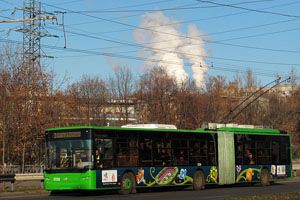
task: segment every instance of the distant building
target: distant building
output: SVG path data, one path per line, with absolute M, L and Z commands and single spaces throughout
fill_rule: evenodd
M 280 85 L 275 87 L 269 92 L 275 92 L 282 95 L 283 96 L 290 96 L 294 93 L 292 92 L 296 92 L 298 89 L 298 91 L 300 90 L 300 86 L 284 85 Z
M 130 123 L 137 123 L 137 100 L 133 98 L 130 98 L 126 100 L 113 99 L 106 102 L 98 102 L 94 99 L 88 101 L 84 99 L 77 99 L 76 103 L 72 104 L 67 101 L 71 99 L 67 97 L 63 99 L 60 99 L 60 103 L 62 103 L 63 111 L 60 115 L 59 119 L 59 123 L 65 126 L 82 125 L 105 126 L 119 126 Z

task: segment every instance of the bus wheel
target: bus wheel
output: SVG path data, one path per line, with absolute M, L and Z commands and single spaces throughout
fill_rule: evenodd
M 265 186 L 270 185 L 270 175 L 268 170 L 266 169 L 262 169 L 260 175 L 260 182 L 262 186 Z
M 121 187 L 119 191 L 120 194 L 125 194 L 136 193 L 136 184 L 134 176 L 132 173 L 125 173 L 122 178 L 121 185 Z
M 200 190 L 204 189 L 205 182 L 204 177 L 204 175 L 202 171 L 196 171 L 193 176 L 193 189 L 197 191 Z

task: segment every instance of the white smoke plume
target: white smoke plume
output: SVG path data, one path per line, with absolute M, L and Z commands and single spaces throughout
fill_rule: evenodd
M 154 63 L 153 61 L 158 61 L 156 65 L 163 67 L 170 76 L 174 77 L 179 85 L 183 82 L 187 80 L 188 76 L 184 69 L 184 64 L 185 58 L 191 64 L 192 68 L 193 77 L 197 86 L 199 87 L 203 87 L 204 81 L 204 75 L 208 68 L 205 63 L 204 59 L 207 54 L 206 50 L 204 48 L 204 44 L 203 39 L 198 35 L 202 35 L 195 25 L 189 25 L 186 36 L 180 33 L 179 28 L 179 21 L 169 19 L 168 17 L 164 16 L 162 12 L 156 12 L 154 13 L 147 13 L 142 16 L 140 26 L 138 26 L 144 29 L 136 29 L 134 33 L 135 41 L 141 44 L 145 47 L 143 51 L 147 51 L 148 55 L 146 63 L 147 67 L 153 67 Z

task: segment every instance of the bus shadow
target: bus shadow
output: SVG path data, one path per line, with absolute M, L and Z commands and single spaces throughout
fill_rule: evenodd
M 89 196 L 99 196 L 120 195 L 117 190 L 99 190 L 95 191 L 52 191 L 49 196 L 64 196 L 68 197 Z M 175 191 L 194 191 L 192 187 L 191 186 L 187 187 L 179 187 L 169 186 L 171 187 L 163 186 L 165 187 L 147 188 L 141 188 L 137 189 L 137 193 L 139 194 L 148 193 L 153 193 L 151 192 L 157 193 L 161 193 L 161 192 L 165 193 Z M 203 191 L 207 190 L 211 190 L 225 188 L 235 188 L 256 187 L 263 187 L 258 183 L 245 183 L 241 184 L 221 185 L 206 185 L 204 190 Z M 265 186 L 268 187 L 274 187 L 279 186 L 284 184 L 280 183 L 276 182 L 277 183 L 273 183 L 269 186 Z
M 258 188 L 267 187 L 271 187 L 283 185 L 283 183 L 278 182 L 274 182 L 267 186 L 263 186 L 259 183 L 238 183 L 234 184 L 220 185 L 209 185 L 205 186 L 205 189 L 209 189 L 226 188 L 236 188 L 253 187 L 260 187 Z
M 97 190 L 93 191 L 52 191 L 50 194 L 50 196 L 64 196 L 69 197 L 76 196 L 99 196 L 114 195 L 118 195 L 122 196 L 122 195 L 118 193 L 118 190 Z M 176 191 L 191 190 L 192 192 L 192 188 L 179 187 L 169 186 L 171 187 L 163 186 L 165 187 L 149 188 L 142 188 L 137 189 L 137 194 L 149 193 L 156 192 L 165 192 Z

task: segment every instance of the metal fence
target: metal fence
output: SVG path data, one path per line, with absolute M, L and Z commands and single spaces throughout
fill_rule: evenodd
M 14 192 L 14 185 L 16 181 L 40 181 L 40 187 L 42 190 L 43 186 L 43 180 L 44 182 L 43 174 L 41 173 L 33 173 L 31 174 L 0 174 L 0 184 L 2 181 L 5 185 L 5 182 L 10 183 L 10 191 Z

